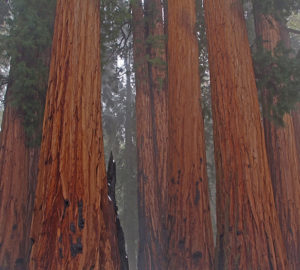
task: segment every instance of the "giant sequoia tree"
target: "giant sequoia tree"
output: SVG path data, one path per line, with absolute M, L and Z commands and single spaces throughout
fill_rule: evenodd
M 33 207 L 35 186 L 36 186 L 38 158 L 38 147 L 30 148 L 26 147 L 24 128 L 22 122 L 22 118 L 16 109 L 7 103 L 4 114 L 1 134 L 0 139 L 0 173 L 1 177 L 0 216 L 0 240 L 1 244 L 0 249 L 0 268 L 5 270 L 12 269 L 26 269 L 26 264 L 28 260 L 31 244 L 29 238 L 31 220 Z
M 213 262 L 213 242 L 209 203 L 206 164 L 203 120 L 202 116 L 198 56 L 198 46 L 195 33 L 196 13 L 194 0 L 168 0 L 168 80 L 169 94 L 168 98 L 169 114 L 169 149 L 168 172 L 168 259 L 169 263 L 167 269 L 211 269 Z
M 162 10 L 160 1 L 148 1 L 145 1 L 145 16 L 144 10 L 140 1 L 135 1 L 132 6 L 133 14 L 133 24 L 134 56 L 136 68 L 135 72 L 136 80 L 136 100 L 138 171 L 139 225 L 140 238 L 139 247 L 138 265 L 140 269 L 166 269 L 166 236 L 164 228 L 166 212 L 166 199 L 167 142 L 168 131 L 167 123 L 166 88 L 163 80 L 165 76 L 163 66 L 156 64 L 159 63 L 163 64 L 165 60 L 165 54 L 164 47 L 160 41 L 163 37 Z
M 28 261 L 31 244 L 29 237 L 37 176 L 40 132 L 41 128 L 44 102 L 47 85 L 48 70 L 52 33 L 52 23 L 54 19 L 54 1 L 21 1 L 15 0 L 10 9 L 13 20 L 7 20 L 5 31 L 9 29 L 9 35 L 5 32 L 1 38 L 1 57 L 6 56 L 10 58 L 10 70 L 8 88 L 5 100 L 5 109 L 0 138 L 0 242 L 0 269 L 26 269 Z M 2 6 L 4 2 L 1 2 L 1 11 L 3 11 Z
M 30 262 L 30 269 L 120 269 L 119 255 L 116 240 L 115 226 L 112 220 L 114 213 L 108 199 L 101 125 L 100 86 L 100 55 L 99 0 L 68 0 L 58 1 L 57 5 L 48 90 L 45 110 L 42 142 L 40 156 L 38 181 L 36 193 L 34 213 L 31 229 L 31 237 L 33 243 Z
M 209 50 L 209 58 L 211 79 L 214 126 L 215 154 L 217 178 L 217 244 L 216 261 L 218 269 L 285 269 L 287 261 L 274 200 L 271 180 L 264 141 L 264 135 L 260 117 L 258 99 L 246 27 L 241 3 L 237 0 L 224 1 L 220 0 L 206 0 L 205 5 L 205 10 Z
M 283 127 L 277 125 L 265 115 L 264 120 L 264 126 L 266 141 L 267 152 L 271 173 L 275 201 L 288 258 L 290 265 L 290 269 L 299 269 L 300 263 L 300 174 L 300 170 L 296 144 L 296 135 L 293 122 L 291 115 L 286 113 L 283 117 L 284 125 Z M 262 14 L 255 5 L 255 21 L 257 37 L 259 37 L 263 43 L 263 47 L 269 51 L 274 53 L 286 30 L 284 25 L 271 14 L 267 15 Z M 278 96 L 272 96 L 267 86 L 262 91 L 262 101 L 265 111 L 271 106 L 276 106 L 276 100 L 280 99 L 280 93 L 278 90 Z

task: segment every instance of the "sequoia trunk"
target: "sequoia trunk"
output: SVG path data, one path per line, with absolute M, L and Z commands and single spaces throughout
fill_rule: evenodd
M 21 116 L 17 112 L 11 105 L 7 102 L 3 117 L 2 130 L 0 134 L 0 209 L 0 268 L 4 270 L 15 269 L 27 269 L 27 265 L 29 257 L 29 253 L 31 248 L 31 242 L 29 237 L 31 220 L 32 216 L 34 199 L 34 193 L 36 185 L 39 147 L 27 148 L 25 142 L 25 134 Z M 8 88 L 8 93 L 11 91 Z
M 166 193 L 167 139 L 168 134 L 167 119 L 166 90 L 164 81 L 165 75 L 165 71 L 162 66 L 157 66 L 157 62 L 164 63 L 165 59 L 165 55 L 164 48 L 156 47 L 163 34 L 162 14 L 160 1 L 145 1 L 147 24 L 145 24 L 144 13 L 141 2 L 138 1 L 132 6 L 133 10 L 134 28 L 133 32 L 134 44 L 134 58 L 136 65 L 135 76 L 136 74 L 136 106 L 137 128 L 138 191 L 139 203 L 139 233 L 140 237 L 139 244 L 138 269 L 166 269 L 166 236 L 164 227 L 166 212 L 166 201 L 165 197 Z
M 117 245 L 115 222 L 112 222 L 113 206 L 109 204 L 108 197 L 102 136 L 100 94 L 100 57 L 99 0 L 84 0 L 80 1 L 72 0 L 60 1 L 57 4 L 55 26 L 48 89 L 44 119 L 43 134 L 39 165 L 39 171 L 35 202 L 34 215 L 31 228 L 31 235 L 33 243 L 30 264 L 30 269 L 120 269 L 120 262 Z
M 295 131 L 291 114 L 285 114 L 283 119 L 284 121 L 284 127 L 279 127 L 266 117 L 264 117 L 264 126 L 268 159 L 270 168 L 275 201 L 288 258 L 290 269 L 299 269 L 300 265 L 300 175 L 300 170 L 298 157 L 297 153 Z M 263 46 L 268 50 L 273 51 L 281 39 L 282 33 L 284 30 L 280 23 L 270 15 L 259 14 L 256 10 L 255 15 L 256 34 L 263 40 Z M 268 110 L 269 103 L 266 98 L 268 95 L 268 88 L 262 93 L 264 110 Z
M 202 113 L 198 56 L 198 45 L 195 32 L 196 16 L 195 0 L 168 0 L 168 79 L 169 95 L 168 99 L 169 113 L 169 149 L 168 172 L 168 256 L 168 269 L 212 269 L 213 261 L 213 239 L 209 205 L 208 185 L 207 181 L 204 130 Z
M 216 269 L 285 269 L 287 261 L 278 218 L 276 211 L 264 139 L 263 127 L 261 122 L 257 91 L 242 6 L 240 0 L 205 0 L 205 10 L 208 39 L 210 71 L 211 78 L 216 169 L 217 175 L 217 234 Z

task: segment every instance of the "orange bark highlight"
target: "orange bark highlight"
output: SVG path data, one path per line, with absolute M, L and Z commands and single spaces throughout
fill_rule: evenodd
M 48 89 L 44 119 L 43 134 L 40 157 L 38 181 L 36 195 L 34 213 L 31 229 L 31 236 L 34 242 L 32 249 L 30 264 L 30 269 L 120 269 L 120 261 L 117 245 L 113 206 L 108 202 L 108 198 L 101 125 L 100 80 L 100 55 L 99 0 L 68 0 L 64 1 L 58 0 L 57 5 Z
M 168 215 L 167 219 L 168 239 L 168 269 L 212 269 L 213 263 L 213 243 L 212 230 L 209 206 L 209 201 L 207 177 L 203 119 L 201 107 L 201 98 L 198 53 L 198 45 L 195 32 L 196 16 L 195 0 L 168 0 L 168 83 L 169 91 L 168 95 L 169 117 L 169 149 L 168 172 Z

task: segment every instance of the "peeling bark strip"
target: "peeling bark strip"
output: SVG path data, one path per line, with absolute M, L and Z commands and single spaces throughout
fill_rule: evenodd
M 296 142 L 296 135 L 291 114 L 284 114 L 284 127 L 277 127 L 273 122 L 264 117 L 264 124 L 267 152 L 270 168 L 276 207 L 280 223 L 287 254 L 290 269 L 296 270 L 300 268 L 300 182 L 300 166 L 298 158 Z M 273 51 L 276 47 L 279 41 L 283 40 L 285 28 L 276 20 L 270 15 L 266 15 L 259 14 L 259 10 L 256 10 L 255 17 L 256 35 L 260 37 L 264 41 L 263 45 L 268 50 Z M 268 101 L 265 99 L 268 94 L 268 89 L 265 89 L 263 95 L 263 106 L 268 106 Z
M 34 201 L 34 193 L 36 185 L 37 175 L 39 148 L 27 148 L 25 145 L 25 133 L 21 118 L 13 107 L 7 102 L 3 117 L 2 130 L 0 134 L 0 269 L 8 270 L 17 269 L 26 270 L 27 266 L 31 244 L 29 237 Z M 8 88 L 8 96 L 10 92 L 10 88 Z
M 246 27 L 244 19 L 242 6 L 240 0 L 205 0 L 205 7 L 206 22 L 208 39 L 210 72 L 211 77 L 215 152 L 217 179 L 217 241 L 216 264 L 218 269 L 286 269 L 287 259 L 275 205 L 262 127 L 256 86 Z
M 203 119 L 201 107 L 201 98 L 198 56 L 198 45 L 195 32 L 196 16 L 195 0 L 168 0 L 168 81 L 169 93 L 168 97 L 169 117 L 169 130 L 168 191 L 168 211 L 169 215 L 168 226 L 168 269 L 213 269 L 213 239 L 209 203 L 209 198 L 207 178 Z
M 31 229 L 31 236 L 34 241 L 31 254 L 30 269 L 51 269 L 55 270 L 76 269 L 120 269 L 120 260 L 118 252 L 115 226 L 109 227 L 111 219 L 115 219 L 113 209 L 108 204 L 105 166 L 102 137 L 100 95 L 100 57 L 99 0 L 58 0 L 57 4 L 48 93 L 47 94 L 39 168 L 39 172 L 35 203 L 34 214 Z

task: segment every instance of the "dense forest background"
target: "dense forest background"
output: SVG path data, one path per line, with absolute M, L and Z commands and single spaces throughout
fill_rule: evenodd
M 265 269 L 299 269 L 300 265 L 300 164 L 299 114 L 300 72 L 300 2 L 296 0 L 227 1 L 177 0 L 112 0 L 90 1 L 20 0 L 0 0 L 0 119 L 2 123 L 0 139 L 0 269 Z M 101 77 L 101 113 L 100 108 L 100 73 Z M 108 165 L 116 166 L 115 174 Z

